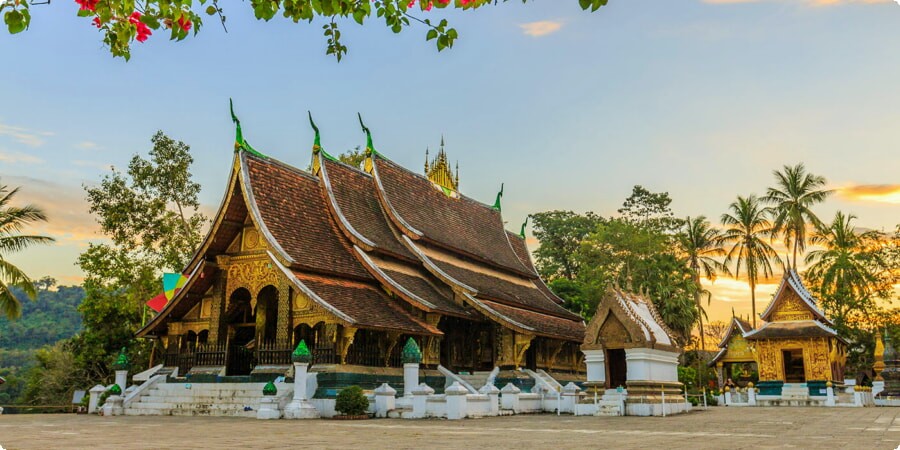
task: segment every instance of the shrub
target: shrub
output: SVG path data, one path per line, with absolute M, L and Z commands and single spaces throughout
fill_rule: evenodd
M 353 416 L 366 414 L 369 405 L 369 401 L 364 394 L 362 388 L 354 385 L 343 389 L 337 394 L 335 409 L 343 415 Z

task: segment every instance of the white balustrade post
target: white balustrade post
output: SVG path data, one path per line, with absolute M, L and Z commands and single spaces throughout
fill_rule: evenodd
M 382 385 L 375 389 L 374 393 L 375 395 L 375 409 L 376 417 L 387 417 L 389 411 L 394 410 L 395 408 L 396 395 L 397 391 L 389 386 L 387 383 L 383 383 Z
M 98 384 L 89 390 L 89 400 L 88 413 L 93 414 L 97 412 L 98 408 L 98 404 L 100 396 L 105 392 L 106 388 L 103 386 Z
M 259 407 L 257 411 L 257 419 L 264 420 L 279 419 L 282 417 L 282 413 L 279 407 L 277 396 L 277 389 L 273 382 L 268 382 L 263 389 Z
M 574 413 L 581 389 L 571 381 L 562 390 L 562 401 L 560 407 L 562 411 Z
M 502 409 L 511 410 L 517 413 L 519 410 L 519 397 L 521 390 L 511 383 L 507 383 L 501 390 L 501 403 Z
M 499 402 L 499 398 L 500 390 L 490 382 L 489 382 L 479 389 L 479 393 L 489 396 L 490 400 L 490 415 L 495 416 L 499 415 L 499 411 L 500 407 Z
M 828 381 L 826 384 L 826 401 L 825 406 L 835 406 L 835 398 L 833 386 L 832 382 Z
M 319 412 L 312 403 L 308 401 L 306 390 L 308 378 L 308 362 L 302 362 L 298 361 L 293 363 L 294 369 L 294 388 L 292 400 L 285 408 L 283 416 L 287 419 L 306 419 L 319 418 Z
M 467 416 L 467 398 L 468 390 L 456 381 L 454 381 L 452 385 L 445 389 L 446 404 L 447 410 L 447 418 L 451 420 L 456 420 L 464 418 Z
M 403 377 L 404 379 L 403 396 L 408 398 L 412 398 L 412 392 L 419 386 L 419 373 L 420 363 L 403 363 Z
M 422 383 L 412 390 L 412 403 L 413 409 L 412 418 L 425 418 L 427 415 L 427 400 L 429 396 L 433 395 L 435 391 L 426 384 Z
M 747 390 L 748 394 L 748 404 L 751 406 L 756 406 L 756 391 L 755 387 L 751 383 Z

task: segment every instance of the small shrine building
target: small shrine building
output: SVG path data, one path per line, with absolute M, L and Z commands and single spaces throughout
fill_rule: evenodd
M 804 286 L 797 272 L 790 268 L 785 273 L 773 299 L 760 317 L 765 323 L 761 326 L 742 335 L 750 344 L 758 366 L 759 378 L 758 386 L 761 395 L 781 395 L 788 386 L 797 391 L 808 389 L 810 396 L 824 395 L 826 383 L 830 382 L 843 383 L 848 343 L 832 328 L 834 324 L 817 305 L 816 300 Z
M 585 328 L 582 318 L 562 307 L 563 302 L 544 285 L 533 267 L 523 235 L 505 230 L 499 195 L 493 206 L 472 199 L 459 192 L 459 177 L 451 172 L 443 146 L 435 159 L 426 163 L 426 175 L 414 173 L 378 153 L 365 126 L 368 141 L 362 169 L 347 165 L 330 156 L 321 146 L 317 128 L 310 171 L 282 163 L 252 148 L 243 138 L 239 122 L 234 118 L 237 128 L 234 157 L 222 203 L 202 244 L 185 270 L 186 284 L 136 336 L 156 340 L 155 358 L 169 368 L 178 368 L 179 376 L 192 375 L 192 380 L 268 381 L 287 372 L 292 351 L 302 338 L 312 350 L 311 371 L 319 372 L 319 386 L 335 388 L 354 383 L 371 389 L 381 382 L 402 385 L 401 347 L 411 336 L 421 348 L 423 368 L 434 370 L 439 364 L 454 372 L 526 367 L 575 376 L 584 371 L 580 346 Z
M 749 322 L 738 317 L 733 317 L 728 330 L 718 345 L 719 350 L 708 364 L 709 367 L 716 367 L 718 386 L 723 386 L 729 378 L 742 387 L 746 387 L 749 382 L 758 382 L 758 373 L 756 357 L 750 344 L 743 336 L 754 329 Z
M 628 415 L 662 415 L 685 411 L 683 385 L 678 380 L 678 362 L 682 349 L 677 343 L 674 333 L 667 327 L 650 299 L 644 296 L 624 291 L 616 287 L 609 289 L 598 305 L 597 311 L 589 323 L 581 347 L 587 367 L 587 387 L 606 390 L 605 399 L 622 393 L 626 394 L 626 409 Z

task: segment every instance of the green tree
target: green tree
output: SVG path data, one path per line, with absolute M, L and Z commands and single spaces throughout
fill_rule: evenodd
M 578 262 L 575 255 L 585 237 L 596 229 L 597 225 L 605 220 L 590 211 L 583 215 L 568 211 L 551 211 L 531 214 L 533 233 L 540 243 L 539 248 L 534 252 L 536 267 L 543 278 L 551 282 L 558 279 L 575 280 L 579 271 Z
M 668 233 L 676 231 L 681 225 L 681 220 L 675 218 L 670 207 L 672 200 L 667 192 L 655 193 L 637 184 L 633 189 L 632 194 L 627 198 L 618 212 L 625 221 L 657 232 Z
M 85 378 L 76 363 L 75 357 L 67 341 L 61 341 L 55 345 L 45 347 L 37 351 L 35 355 L 38 364 L 28 374 L 27 380 L 23 394 L 23 403 L 35 405 L 69 405 L 74 392 L 79 386 L 84 386 Z
M 761 199 L 765 203 L 771 205 L 773 235 L 781 235 L 787 248 L 792 250 L 793 258 L 787 259 L 787 267 L 796 269 L 798 253 L 805 251 L 807 240 L 807 225 L 817 227 L 822 224 L 811 208 L 816 204 L 823 202 L 833 191 L 823 189 L 827 181 L 824 177 L 808 173 L 803 164 L 799 163 L 793 167 L 785 165 L 781 171 L 774 171 L 777 186 L 768 188 L 766 195 Z
M 892 271 L 898 266 L 891 267 L 883 257 L 884 237 L 881 233 L 873 231 L 857 233 L 852 223 L 856 216 L 838 211 L 830 224 L 820 224 L 809 241 L 820 248 L 809 252 L 804 260 L 808 266 L 806 273 L 823 306 L 839 326 L 843 326 L 850 311 L 868 316 L 878 309 L 876 298 L 889 299 L 892 294 L 892 284 L 897 281 Z
M 691 269 L 691 276 L 696 288 L 694 294 L 695 305 L 697 309 L 701 349 L 706 350 L 703 319 L 706 314 L 701 302 L 701 298 L 705 293 L 709 304 L 712 294 L 701 286 L 701 276 L 714 281 L 719 273 L 730 275 L 729 268 L 717 259 L 724 257 L 726 253 L 722 246 L 722 232 L 712 226 L 705 216 L 699 216 L 693 218 L 689 217 L 685 220 L 682 228 L 676 236 L 681 261 Z
M 756 307 L 755 288 L 760 276 L 767 277 L 773 275 L 772 261 L 779 265 L 783 264 L 776 252 L 767 241 L 774 233 L 772 225 L 766 217 L 768 213 L 767 209 L 763 208 L 755 194 L 748 197 L 738 196 L 736 201 L 729 206 L 731 212 L 723 214 L 720 219 L 727 228 L 722 237 L 723 243 L 732 245 L 726 256 L 726 264 L 735 261 L 734 276 L 740 277 L 743 268 L 746 273 L 751 292 L 752 310 L 752 326 L 756 326 Z
M 451 47 L 458 36 L 457 30 L 449 27 L 446 19 L 421 18 L 413 15 L 417 10 L 422 15 L 436 8 L 454 8 L 467 10 L 505 2 L 509 0 L 380 0 L 367 1 L 327 0 L 254 0 L 247 3 L 257 19 L 268 21 L 278 15 L 297 23 L 301 21 L 310 23 L 317 19 L 324 20 L 323 34 L 327 41 L 326 54 L 334 55 L 339 62 L 348 49 L 342 42 L 338 23 L 341 19 L 352 20 L 360 25 L 374 16 L 384 21 L 385 25 L 396 34 L 413 24 L 422 25 L 426 30 L 426 40 L 433 40 L 439 51 Z M 79 7 L 78 16 L 92 19 L 92 26 L 96 26 L 103 35 L 103 41 L 114 56 L 130 58 L 130 46 L 135 41 L 144 42 L 156 31 L 168 31 L 169 39 L 180 41 L 199 32 L 202 26 L 202 15 L 215 16 L 224 28 L 226 23 L 223 4 L 216 0 L 201 0 L 197 2 L 169 0 L 147 0 L 139 2 L 132 0 L 75 0 Z M 9 32 L 15 34 L 25 30 L 30 26 L 32 5 L 49 5 L 50 1 L 24 0 L 0 0 L 0 12 Z M 609 0 L 577 0 L 583 10 L 596 11 Z
M 43 210 L 37 206 L 29 204 L 21 207 L 11 205 L 12 201 L 19 191 L 18 187 L 11 190 L 5 185 L 0 184 L 0 310 L 7 318 L 12 319 L 18 318 L 21 314 L 21 304 L 11 288 L 16 287 L 20 289 L 32 300 L 36 297 L 37 291 L 32 281 L 27 274 L 8 260 L 8 254 L 20 252 L 34 245 L 55 242 L 51 237 L 38 235 L 20 234 L 24 228 L 34 223 L 47 221 L 47 217 Z
M 85 273 L 85 300 L 79 308 L 84 318 L 84 331 L 74 338 L 72 345 L 79 365 L 91 380 L 104 380 L 110 376 L 110 365 L 121 347 L 129 343 L 129 357 L 138 367 L 148 359 L 149 343 L 133 341 L 133 334 L 142 324 L 146 301 L 161 291 L 160 272 L 177 272 L 185 267 L 201 242 L 201 230 L 208 220 L 199 210 L 198 195 L 201 187 L 192 180 L 190 167 L 193 162 L 189 147 L 158 132 L 151 139 L 152 146 L 148 160 L 136 154 L 130 162 L 126 174 L 115 170 L 103 178 L 97 187 L 85 187 L 91 211 L 112 243 L 92 244 L 79 256 L 78 265 Z

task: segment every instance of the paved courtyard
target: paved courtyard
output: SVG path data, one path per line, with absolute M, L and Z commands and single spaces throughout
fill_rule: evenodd
M 815 448 L 894 449 L 900 445 L 900 408 L 720 408 L 667 418 L 613 417 L 582 417 L 543 415 L 529 415 L 456 421 L 436 420 L 417 421 L 378 419 L 359 421 L 316 420 L 312 421 L 263 421 L 239 418 L 183 417 L 103 417 L 78 415 L 0 415 L 0 446 L 8 450 L 19 449 L 224 448 L 389 448 L 393 449 L 412 448 L 640 448 L 664 450 L 676 448 Z

